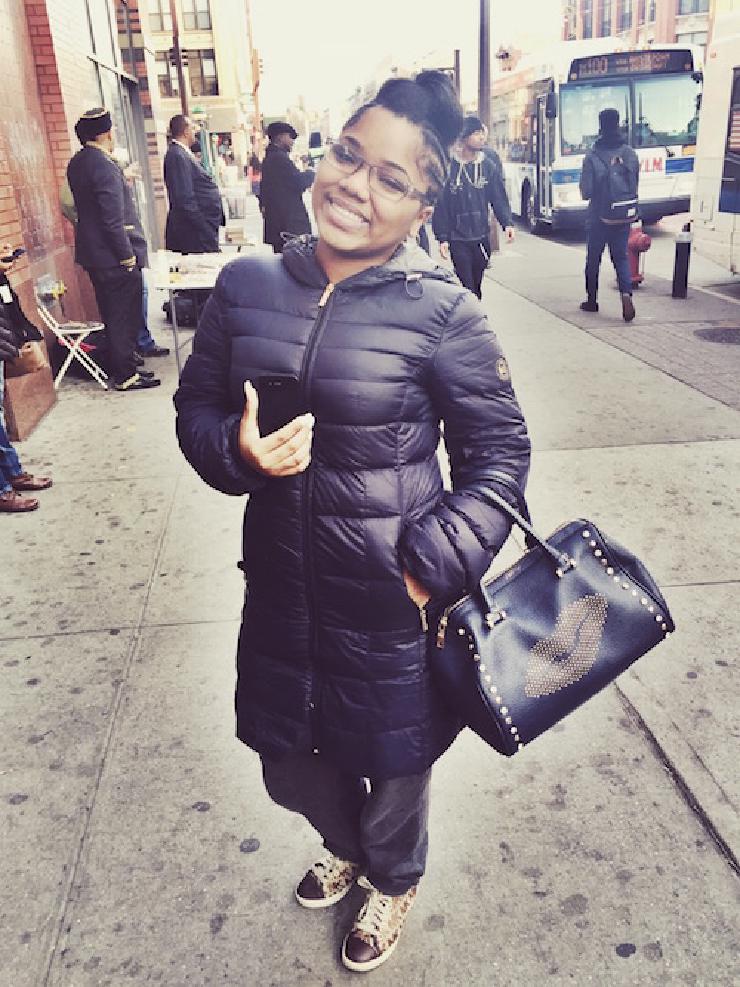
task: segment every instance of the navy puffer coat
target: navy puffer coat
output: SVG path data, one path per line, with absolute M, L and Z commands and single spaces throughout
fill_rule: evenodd
M 433 605 L 449 603 L 475 585 L 506 538 L 510 526 L 502 513 L 478 500 L 470 488 L 498 470 L 525 484 L 530 445 L 503 354 L 477 300 L 416 247 L 400 247 L 390 261 L 330 287 L 314 255 L 315 242 L 306 236 L 290 243 L 281 257 L 239 258 L 225 267 L 206 306 L 175 398 L 179 441 L 186 458 L 208 484 L 230 495 L 250 494 L 245 515 L 243 566 L 248 583 L 238 650 L 237 733 L 241 740 L 267 756 L 314 749 L 353 774 L 380 779 L 422 773 L 448 747 L 460 726 L 433 687 L 427 662 L 424 617 L 405 591 L 404 566 L 433 594 Z M 243 382 L 267 374 L 298 375 L 315 422 L 311 465 L 304 474 L 271 479 L 249 468 L 238 455 L 237 434 L 244 403 Z M 444 492 L 437 456 L 441 420 L 452 468 L 453 492 Z

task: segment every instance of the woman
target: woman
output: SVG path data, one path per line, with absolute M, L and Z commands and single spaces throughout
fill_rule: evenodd
M 319 239 L 303 236 L 288 243 L 282 257 L 238 259 L 224 269 L 203 315 L 176 397 L 179 441 L 186 457 L 209 485 L 229 494 L 250 494 L 244 526 L 244 570 L 249 587 L 238 648 L 237 735 L 261 756 L 265 785 L 274 801 L 303 815 L 322 836 L 326 852 L 296 887 L 297 901 L 309 909 L 330 906 L 347 894 L 357 878 L 369 894 L 342 946 L 342 962 L 353 971 L 372 970 L 391 955 L 425 867 L 430 766 L 449 746 L 461 726 L 432 686 L 426 657 L 427 633 L 434 612 L 475 585 L 508 535 L 507 517 L 477 499 L 475 487 L 496 485 L 490 474 L 500 470 L 524 485 L 530 445 L 501 350 L 476 299 L 412 243 L 445 182 L 448 149 L 463 119 L 448 80 L 430 71 L 412 80 L 391 80 L 350 119 L 318 168 L 312 196 Z M 256 379 L 274 373 L 299 377 L 306 412 L 268 436 L 258 433 Z M 443 420 L 454 490 L 444 494 L 436 453 Z

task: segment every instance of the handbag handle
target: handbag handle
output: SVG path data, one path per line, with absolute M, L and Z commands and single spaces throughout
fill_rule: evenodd
M 508 501 L 488 487 L 474 486 L 470 489 L 478 496 L 492 505 L 504 511 L 524 532 L 527 537 L 527 543 L 531 548 L 533 542 L 539 545 L 557 564 L 557 574 L 562 575 L 574 566 L 573 560 L 553 547 L 546 539 L 537 534 L 531 524 L 531 520 L 525 498 L 518 484 L 507 474 L 494 471 L 486 477 L 492 481 L 501 483 L 515 495 L 520 511 L 515 510 Z

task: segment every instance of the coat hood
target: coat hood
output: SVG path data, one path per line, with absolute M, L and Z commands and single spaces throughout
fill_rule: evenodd
M 437 264 L 415 243 L 411 241 L 400 245 L 386 263 L 366 269 L 340 282 L 342 290 L 351 290 L 370 287 L 398 280 L 406 280 L 407 290 L 413 293 L 412 285 L 419 284 L 419 293 L 423 293 L 423 278 L 456 284 L 456 277 L 450 269 Z M 296 281 L 305 286 L 319 288 L 325 287 L 329 282 L 315 255 L 318 237 L 303 235 L 292 238 L 286 243 L 282 255 L 283 264 L 288 272 Z
M 627 143 L 621 133 L 610 133 L 599 136 L 595 142 L 594 147 L 597 149 L 612 149 L 624 146 Z

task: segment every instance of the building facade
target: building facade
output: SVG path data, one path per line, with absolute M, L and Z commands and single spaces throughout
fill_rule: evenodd
M 241 169 L 247 162 L 254 125 L 255 107 L 252 75 L 253 53 L 250 37 L 248 6 L 245 0 L 175 0 L 180 49 L 183 54 L 183 71 L 189 115 L 205 125 L 222 160 Z M 173 26 L 169 0 L 141 0 L 143 29 L 145 44 L 153 59 L 158 108 L 157 115 L 158 129 L 164 135 L 168 119 L 181 111 L 179 74 L 173 58 Z
M 631 44 L 648 46 L 653 44 L 670 43 L 706 45 L 710 28 L 712 0 L 566 0 L 563 4 L 563 40 L 578 40 L 599 37 L 619 37 Z

